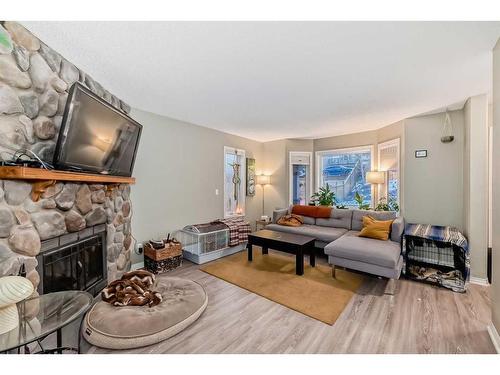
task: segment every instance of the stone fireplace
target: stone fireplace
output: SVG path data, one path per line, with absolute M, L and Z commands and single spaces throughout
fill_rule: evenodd
M 17 274 L 24 263 L 28 278 L 37 290 L 44 272 L 39 266 L 39 261 L 45 252 L 70 245 L 104 232 L 103 241 L 106 259 L 105 263 L 107 278 L 106 282 L 114 280 L 130 269 L 130 257 L 134 244 L 131 232 L 131 213 L 130 188 L 129 184 L 109 185 L 66 182 L 57 182 L 47 188 L 42 192 L 38 201 L 33 201 L 32 190 L 34 184 L 23 181 L 2 180 L 0 184 L 0 276 Z M 84 281 L 82 290 L 89 287 Z M 95 256 L 91 262 L 97 261 Z
M 101 224 L 93 227 L 86 228 L 78 232 L 70 233 L 42 242 L 41 251 L 36 257 L 38 262 L 37 269 L 40 279 L 37 293 L 42 294 L 64 290 L 84 290 L 96 296 L 107 284 L 107 257 L 106 224 Z
M 83 234 L 100 226 L 105 228 L 106 271 L 108 280 L 113 280 L 130 268 L 130 253 L 134 246 L 131 234 L 131 215 L 130 186 L 126 184 L 102 184 L 81 180 L 73 182 L 64 182 L 52 177 L 31 182 L 21 179 L 12 180 L 3 176 L 0 182 L 0 276 L 17 274 L 24 263 L 28 277 L 37 289 L 40 283 L 41 270 L 38 262 L 46 247 L 56 239 L 64 241 L 76 237 L 83 240 Z M 16 155 L 34 153 L 44 161 L 51 162 L 69 91 L 72 84 L 78 81 L 100 97 L 122 112 L 129 113 L 131 107 L 111 93 L 88 74 L 70 62 L 18 23 L 10 21 L 0 21 L 0 121 L 0 159 L 8 160 Z

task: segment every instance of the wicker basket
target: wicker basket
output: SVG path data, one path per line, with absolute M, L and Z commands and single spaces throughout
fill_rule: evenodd
M 180 242 L 174 241 L 168 241 L 162 249 L 154 249 L 149 243 L 145 243 L 144 248 L 144 263 L 147 270 L 155 274 L 170 271 L 182 265 L 182 246 Z

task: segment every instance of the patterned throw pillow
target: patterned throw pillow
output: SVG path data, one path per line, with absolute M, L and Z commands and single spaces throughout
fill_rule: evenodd
M 304 222 L 303 218 L 301 216 L 293 214 L 289 214 L 291 215 L 286 215 L 281 217 L 277 222 L 277 224 L 285 226 L 297 227 L 302 225 Z

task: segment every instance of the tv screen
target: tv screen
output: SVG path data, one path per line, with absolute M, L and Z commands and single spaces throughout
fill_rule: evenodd
M 113 175 L 128 176 L 132 174 L 135 157 L 142 129 L 141 125 L 100 98 L 79 83 L 75 83 L 71 89 L 66 106 L 54 156 L 54 164 L 56 168 L 79 171 L 87 171 Z

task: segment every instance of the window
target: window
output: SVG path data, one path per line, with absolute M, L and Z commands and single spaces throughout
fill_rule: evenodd
M 379 185 L 379 199 L 384 198 L 390 201 L 396 202 L 399 207 L 400 197 L 400 170 L 399 166 L 400 162 L 400 139 L 398 138 L 393 140 L 378 144 L 378 171 L 387 171 L 387 183 Z
M 224 217 L 243 216 L 245 215 L 245 192 L 246 170 L 246 164 L 245 151 L 229 147 L 224 147 Z
M 290 179 L 290 204 L 298 204 L 305 205 L 309 203 L 309 199 L 311 195 L 312 179 L 311 166 L 312 152 L 294 152 L 289 153 L 290 171 L 289 177 Z
M 327 183 L 335 194 L 337 205 L 349 207 L 357 207 L 358 203 L 354 200 L 357 191 L 363 198 L 363 203 L 372 206 L 372 194 L 371 185 L 367 183 L 365 178 L 368 171 L 372 170 L 372 160 L 373 146 L 358 147 L 345 149 L 316 152 L 317 178 L 317 187 L 324 187 Z

